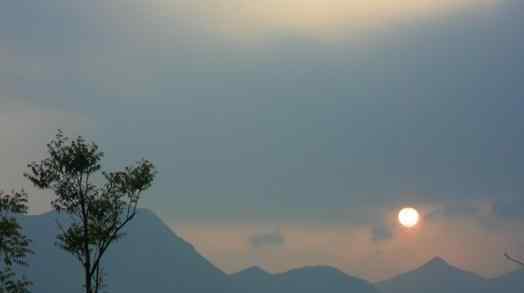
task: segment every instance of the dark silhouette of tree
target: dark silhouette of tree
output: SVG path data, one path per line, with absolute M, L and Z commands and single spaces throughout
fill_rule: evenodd
M 27 194 L 22 191 L 20 192 L 4 193 L 0 191 L 0 283 L 0 293 L 28 293 L 31 283 L 23 277 L 19 278 L 14 270 L 14 266 L 18 265 L 23 266 L 27 265 L 25 261 L 26 256 L 32 252 L 29 248 L 30 241 L 22 232 L 22 228 L 17 221 L 16 216 L 27 213 Z
M 66 225 L 59 223 L 60 232 L 57 237 L 59 246 L 76 257 L 83 267 L 84 273 L 85 293 L 97 293 L 105 286 L 102 260 L 112 243 L 124 235 L 123 228 L 135 217 L 139 200 L 142 193 L 150 187 L 156 174 L 154 166 L 150 161 L 142 160 L 135 165 L 116 172 L 101 172 L 101 161 L 103 154 L 95 143 L 86 141 L 81 137 L 72 140 L 66 137 L 59 131 L 55 138 L 47 145 L 48 157 L 39 162 L 34 162 L 29 165 L 30 171 L 24 175 L 36 186 L 41 189 L 53 191 L 56 196 L 52 201 L 52 205 L 57 212 L 67 214 L 70 219 Z M 103 183 L 98 185 L 93 182 Z
M 507 253 L 504 254 L 504 255 L 508 260 L 517 264 L 521 266 L 524 266 L 524 262 L 517 259 L 511 256 Z

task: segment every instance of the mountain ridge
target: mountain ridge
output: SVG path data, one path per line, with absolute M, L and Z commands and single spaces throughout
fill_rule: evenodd
M 187 292 L 196 293 L 229 292 L 231 285 L 230 277 L 197 252 L 194 246 L 177 235 L 157 216 L 150 210 L 140 209 L 135 219 L 129 223 L 125 230 L 127 235 L 110 247 L 104 260 L 103 267 L 107 275 L 108 291 L 115 292 L 147 292 L 152 284 L 156 284 L 155 292 Z M 48 212 L 38 215 L 21 217 L 20 222 L 27 235 L 32 241 L 32 248 L 36 253 L 28 258 L 30 266 L 24 270 L 28 278 L 34 282 L 33 292 L 53 292 L 57 293 L 80 292 L 82 283 L 80 267 L 75 258 L 55 246 L 57 230 L 56 221 L 67 221 L 66 216 L 53 212 Z M 47 264 L 53 264 L 52 268 Z
M 501 292 L 513 292 L 508 290 L 507 282 L 501 281 L 510 274 L 505 274 L 499 277 L 490 279 L 481 276 L 475 273 L 464 270 L 451 264 L 442 257 L 435 257 L 414 269 L 398 275 L 387 280 L 375 283 L 375 286 L 383 293 L 417 293 L 421 292 L 430 293 L 478 293 L 499 292 L 501 291 L 493 291 L 494 288 L 505 289 Z M 524 279 L 514 280 L 515 283 L 520 283 L 524 284 Z
M 246 292 L 287 293 L 298 289 L 302 292 L 317 292 L 332 288 L 334 280 L 342 290 L 333 292 L 343 292 L 364 293 L 377 293 L 376 289 L 366 281 L 352 277 L 333 267 L 315 266 L 294 269 L 284 273 L 274 274 L 266 271 L 259 267 L 252 267 L 234 274 L 228 275 L 199 253 L 191 243 L 180 237 L 151 210 L 139 209 L 135 219 L 129 223 L 125 230 L 126 236 L 117 242 L 109 249 L 103 264 L 104 270 L 107 274 L 108 292 L 140 293 L 149 291 L 154 287 L 154 292 L 165 293 L 171 292 L 184 293 L 242 293 Z M 51 292 L 58 293 L 81 292 L 82 274 L 80 266 L 73 257 L 56 246 L 57 222 L 67 223 L 68 219 L 65 215 L 52 211 L 36 215 L 30 215 L 19 217 L 20 223 L 28 237 L 32 240 L 32 248 L 36 253 L 28 258 L 29 267 L 22 270 L 34 283 L 33 292 Z M 260 288 L 253 287 L 253 281 L 260 282 Z M 242 283 L 245 278 L 249 281 Z
M 108 253 L 104 267 L 108 275 L 109 291 L 136 293 L 150 290 L 151 283 L 157 285 L 156 292 L 204 293 L 219 292 L 230 293 L 264 293 L 323 292 L 329 289 L 331 293 L 341 292 L 364 293 L 424 293 L 443 292 L 449 293 L 498 292 L 519 293 L 524 292 L 524 270 L 518 270 L 490 279 L 466 271 L 450 264 L 442 257 L 435 257 L 415 269 L 381 282 L 373 283 L 363 279 L 349 275 L 335 267 L 327 266 L 309 266 L 296 268 L 280 273 L 273 273 L 257 266 L 253 266 L 232 274 L 227 274 L 199 253 L 191 243 L 180 237 L 151 210 L 140 209 L 136 218 L 129 225 L 126 237 L 115 243 Z M 20 222 L 29 237 L 33 240 L 32 247 L 36 254 L 29 257 L 30 267 L 24 270 L 28 277 L 35 282 L 34 292 L 48 292 L 63 293 L 79 291 L 82 284 L 80 267 L 74 258 L 54 245 L 57 231 L 56 221 L 66 219 L 55 211 L 41 214 L 20 217 Z M 448 286 L 447 291 L 441 291 L 444 285 Z

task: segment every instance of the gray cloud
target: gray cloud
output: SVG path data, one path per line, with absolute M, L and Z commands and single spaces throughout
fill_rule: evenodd
M 517 196 L 511 196 L 503 198 L 489 197 L 482 199 L 458 201 L 449 201 L 437 208 L 433 210 L 424 217 L 428 220 L 433 220 L 459 218 L 476 218 L 480 220 L 496 219 L 509 220 L 518 220 L 524 218 L 524 201 Z
M 393 232 L 391 228 L 384 224 L 385 225 L 377 225 L 372 227 L 371 230 L 371 240 L 375 242 L 380 242 L 392 239 L 393 237 Z
M 477 217 L 487 212 L 491 214 L 491 211 L 486 211 L 486 209 L 493 209 L 489 207 L 483 207 L 471 201 L 466 201 L 462 202 L 448 202 L 444 204 L 444 205 L 433 210 L 424 217 L 428 220 L 446 219 L 458 217 Z
M 280 230 L 275 230 L 275 231 L 267 233 L 263 233 L 251 236 L 249 240 L 250 245 L 254 248 L 275 247 L 279 247 L 285 245 L 285 238 L 283 234 L 282 234 Z
M 335 218 L 338 210 L 354 211 L 397 203 L 405 191 L 421 194 L 416 201 L 445 202 L 451 199 L 512 198 L 524 192 L 523 173 L 524 157 L 518 150 L 524 149 L 524 138 L 521 134 L 522 68 L 524 41 L 521 36 L 521 1 L 506 1 L 499 9 L 457 16 L 437 23 L 422 19 L 412 26 L 408 25 L 374 36 L 373 40 L 340 38 L 329 43 L 307 38 L 275 36 L 266 38 L 262 48 L 250 43 L 228 42 L 197 25 L 200 19 L 190 15 L 176 25 L 164 25 L 177 17 L 167 16 L 153 19 L 142 1 L 113 1 L 75 2 L 59 0 L 34 4 L 22 0 L 9 2 L 0 12 L 0 60 L 8 60 L 0 69 L 0 87 L 5 96 L 30 97 L 32 105 L 55 108 L 57 112 L 90 117 L 99 126 L 87 135 L 97 141 L 106 152 L 108 164 L 120 166 L 138 157 L 146 157 L 158 162 L 160 174 L 150 197 L 144 198 L 147 206 L 172 217 L 218 220 L 254 218 L 269 221 L 287 219 L 348 220 Z M 20 125 L 19 140 L 33 131 Z M 13 157 L 27 158 L 18 148 L 12 148 Z M 56 121 L 70 135 L 69 121 Z M 40 25 L 31 24 L 26 15 L 34 15 Z M 513 66 L 508 66 L 507 57 L 512 56 Z M 184 207 L 173 214 L 173 206 Z M 167 15 L 171 10 L 160 10 Z
M 121 167 L 143 156 L 157 163 L 159 173 L 153 189 L 144 196 L 143 204 L 170 222 L 301 224 L 335 225 L 345 232 L 356 226 L 362 228 L 364 242 L 401 241 L 392 232 L 396 226 L 383 217 L 401 205 L 449 205 L 430 216 L 452 228 L 465 217 L 476 224 L 495 216 L 494 229 L 475 228 L 477 239 L 499 230 L 503 224 L 522 220 L 519 199 L 524 192 L 524 145 L 522 108 L 524 65 L 524 40 L 522 36 L 524 2 L 520 0 L 494 0 L 501 4 L 492 9 L 425 18 L 357 38 L 344 34 L 330 40 L 301 27 L 299 31 L 264 32 L 262 43 L 206 29 L 222 20 L 211 21 L 188 6 L 204 6 L 212 1 L 156 0 L 31 1 L 3 1 L 0 14 L 0 97 L 14 97 L 0 100 L 0 162 L 0 187 L 7 190 L 25 185 L 21 173 L 27 161 L 40 158 L 44 145 L 60 127 L 70 136 L 81 134 L 96 141 L 105 153 L 104 168 Z M 239 243 L 224 259 L 234 258 L 247 241 L 251 247 L 293 247 L 292 235 L 273 231 L 248 237 L 249 232 L 237 239 Z M 32 208 L 38 212 L 48 207 L 48 197 L 32 193 Z M 454 244 L 459 247 L 471 240 L 468 235 L 457 231 Z M 347 258 L 324 254 L 317 261 Z M 173 7 L 154 11 L 160 2 Z M 478 245 L 479 255 L 493 248 Z M 11 106 L 18 97 L 28 97 L 21 104 Z M 489 203 L 495 203 L 495 215 L 489 213 Z M 341 243 L 341 256 L 351 243 Z M 488 209 L 471 203 L 486 201 Z M 319 252 L 313 243 L 308 256 Z M 500 256 L 495 254 L 485 262 L 497 261 Z M 432 244 L 447 246 L 446 239 Z

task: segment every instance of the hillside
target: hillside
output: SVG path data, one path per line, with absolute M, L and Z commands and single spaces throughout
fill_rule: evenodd
M 108 253 L 103 269 L 108 277 L 108 292 L 119 292 L 138 293 L 152 291 L 160 293 L 177 292 L 205 293 L 210 292 L 229 292 L 230 281 L 227 275 L 198 253 L 193 246 L 176 235 L 155 215 L 151 211 L 141 210 L 129 225 L 126 237 L 115 243 Z M 81 292 L 81 273 L 79 264 L 71 255 L 67 254 L 54 245 L 56 232 L 56 221 L 59 216 L 53 212 L 41 215 L 24 217 L 21 221 L 29 237 L 33 240 L 32 247 L 36 254 L 29 259 L 30 266 L 27 271 L 28 276 L 34 283 L 33 292 L 53 292 L 57 293 L 76 292 Z

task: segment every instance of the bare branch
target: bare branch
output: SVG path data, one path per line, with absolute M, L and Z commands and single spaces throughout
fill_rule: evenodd
M 517 264 L 521 266 L 524 266 L 524 262 L 519 260 L 515 258 L 514 258 L 507 253 L 504 254 L 504 255 L 508 260 Z

